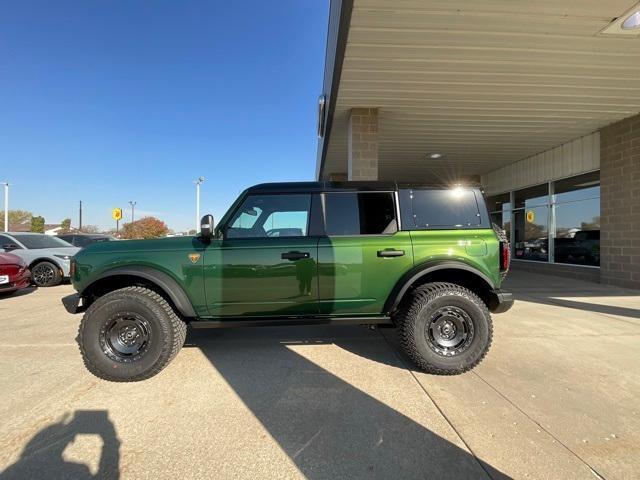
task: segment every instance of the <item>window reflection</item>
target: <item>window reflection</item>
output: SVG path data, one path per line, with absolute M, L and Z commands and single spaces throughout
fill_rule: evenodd
M 546 183 L 513 192 L 513 205 L 510 192 L 487 198 L 487 205 L 490 211 L 492 222 L 505 230 L 511 245 L 513 258 L 518 259 L 579 265 L 600 266 L 600 175 L 598 171 L 556 181 L 551 185 L 553 196 L 549 197 L 550 184 Z M 550 255 L 550 241 L 553 249 L 553 256 Z
M 514 258 L 519 259 L 538 261 L 548 261 L 549 227 L 548 184 L 543 184 L 514 192 L 514 201 L 516 208 L 514 212 L 514 231 L 513 254 Z
M 556 263 L 564 263 L 596 266 L 600 266 L 600 195 L 599 176 L 598 172 L 591 173 L 556 182 L 555 187 L 555 199 L 554 206 L 555 210 L 556 226 L 554 246 L 554 258 Z
M 512 207 L 510 201 L 510 194 L 508 193 L 503 194 L 487 198 L 487 205 L 491 213 L 491 220 L 493 224 L 503 229 L 510 243 L 511 240 L 511 211 Z
M 541 261 L 548 261 L 548 207 L 544 206 L 538 207 L 530 207 L 523 209 L 519 209 L 514 212 L 514 257 L 518 259 Z

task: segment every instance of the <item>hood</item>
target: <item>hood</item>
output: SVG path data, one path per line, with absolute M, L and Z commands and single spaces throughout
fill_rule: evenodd
M 61 248 L 56 248 L 36 249 L 31 251 L 39 251 L 44 254 L 57 255 L 65 255 L 72 256 L 76 254 L 81 249 L 77 247 L 59 247 Z
M 153 239 L 113 241 L 103 242 L 95 242 L 82 249 L 82 253 L 118 253 L 143 251 L 178 250 L 202 248 L 203 244 L 196 237 L 190 236 L 183 236 L 181 237 L 157 238 Z

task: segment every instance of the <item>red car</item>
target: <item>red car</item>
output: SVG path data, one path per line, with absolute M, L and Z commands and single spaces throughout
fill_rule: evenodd
M 22 258 L 10 253 L 0 253 L 0 294 L 17 291 L 30 285 L 31 274 L 26 264 Z

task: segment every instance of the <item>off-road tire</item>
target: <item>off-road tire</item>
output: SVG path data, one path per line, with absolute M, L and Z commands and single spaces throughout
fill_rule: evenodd
M 48 261 L 40 261 L 30 267 L 32 274 L 32 282 L 39 287 L 51 287 L 59 285 L 62 281 L 63 277 L 59 267 L 53 263 Z
M 400 342 L 405 352 L 418 367 L 428 373 L 440 375 L 456 375 L 470 370 L 480 363 L 488 351 L 492 340 L 492 323 L 489 310 L 482 300 L 468 289 L 451 283 L 433 282 L 416 288 L 394 319 L 399 332 Z M 472 337 L 465 349 L 448 357 L 434 350 L 427 329 L 434 315 L 443 309 L 452 308 L 465 313 L 472 325 Z
M 167 301 L 156 292 L 142 287 L 127 287 L 105 294 L 90 305 L 81 321 L 77 339 L 82 357 L 86 368 L 97 377 L 111 382 L 134 382 L 147 379 L 157 374 L 169 364 L 178 353 L 185 341 L 187 326 L 176 314 Z M 149 332 L 149 340 L 146 351 L 137 359 L 128 362 L 111 358 L 105 351 L 104 342 L 104 331 L 113 319 L 126 313 L 139 316 L 146 322 Z

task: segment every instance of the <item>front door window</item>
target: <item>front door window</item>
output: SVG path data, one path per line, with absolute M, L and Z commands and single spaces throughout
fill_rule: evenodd
M 232 219 L 225 233 L 225 238 L 255 238 L 278 237 L 303 237 L 307 235 L 311 196 L 307 194 L 295 194 L 291 195 L 252 195 L 245 200 Z

